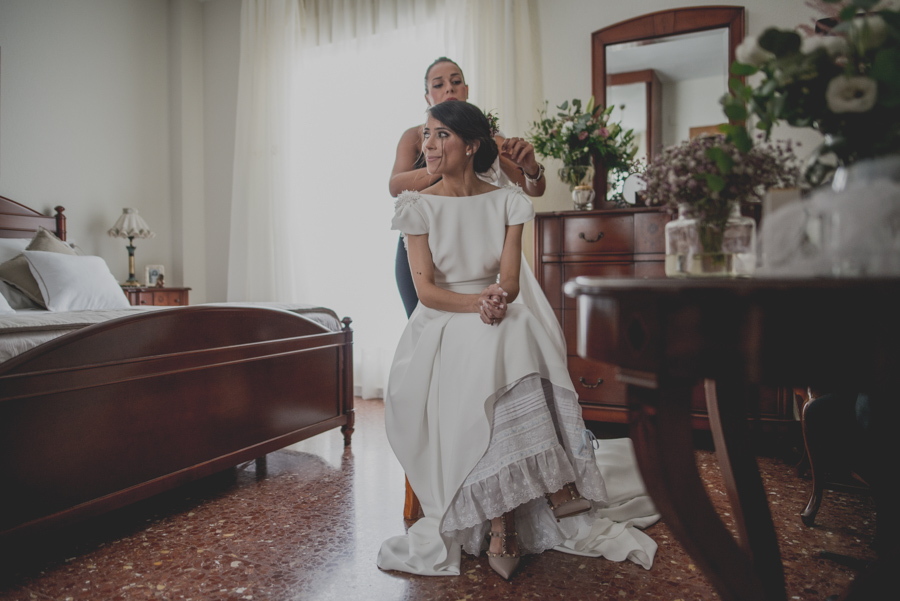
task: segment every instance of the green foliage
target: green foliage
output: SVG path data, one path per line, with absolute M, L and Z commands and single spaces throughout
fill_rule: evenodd
M 832 155 L 836 164 L 849 164 L 858 160 L 900 151 L 900 11 L 886 8 L 877 0 L 850 0 L 839 13 L 837 26 L 826 36 L 813 36 L 811 30 L 806 41 L 797 32 L 771 28 L 764 31 L 755 41 L 760 51 L 745 51 L 745 62 L 736 61 L 731 68 L 730 92 L 721 99 L 724 114 L 733 122 L 755 121 L 754 126 L 769 139 L 774 126 L 782 122 L 797 127 L 811 127 L 826 136 L 826 142 L 816 156 Z M 744 127 L 729 126 L 724 132 L 729 140 L 743 149 L 751 137 Z M 808 184 L 817 185 L 830 172 L 814 160 L 807 173 Z M 745 84 L 738 78 L 762 75 L 754 85 Z M 842 0 L 823 0 L 829 4 L 838 4 Z
M 595 106 L 593 96 L 583 108 L 581 100 L 565 101 L 557 107 L 558 111 L 554 117 L 549 116 L 546 102 L 538 121 L 534 122 L 527 138 L 533 145 L 538 156 L 561 159 L 563 166 L 558 172 L 561 179 L 572 188 L 591 179 L 594 171 L 592 158 L 596 157 L 609 170 L 628 168 L 637 150 L 632 130 L 624 130 L 620 123 L 609 123 L 609 117 L 614 107 Z

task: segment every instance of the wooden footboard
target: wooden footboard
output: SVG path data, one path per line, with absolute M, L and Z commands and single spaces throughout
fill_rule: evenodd
M 353 427 L 352 331 L 346 318 L 342 332 L 332 332 L 294 313 L 269 309 L 196 306 L 157 311 L 94 325 L 52 341 L 0 365 L 0 460 L 6 471 L 0 501 L 0 539 L 52 524 L 78 519 L 116 508 L 265 454 L 335 427 L 341 427 L 348 445 Z

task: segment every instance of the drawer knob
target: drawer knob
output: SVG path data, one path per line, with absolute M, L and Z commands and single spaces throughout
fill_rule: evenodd
M 580 382 L 585 388 L 592 389 L 599 387 L 604 381 L 602 378 L 597 378 L 596 384 L 588 384 L 584 377 L 580 377 L 579 380 Z
M 604 237 L 604 233 L 603 232 L 599 232 L 595 238 L 591 239 L 587 238 L 584 232 L 580 232 L 582 233 L 579 233 L 579 238 L 589 243 L 593 243 L 598 241 Z

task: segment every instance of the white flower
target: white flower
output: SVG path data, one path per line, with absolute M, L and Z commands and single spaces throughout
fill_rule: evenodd
M 811 54 L 820 48 L 824 49 L 831 57 L 847 55 L 848 45 L 845 38 L 837 35 L 815 35 L 803 38 L 802 42 L 801 51 L 805 54 Z
M 830 80 L 826 90 L 826 100 L 828 108 L 835 113 L 861 113 L 866 112 L 873 108 L 877 99 L 877 82 L 870 78 L 862 76 L 847 77 L 842 75 Z
M 574 126 L 573 122 L 569 121 L 567 121 L 562 125 L 561 130 L 566 133 L 570 132 L 574 127 Z
M 759 67 L 771 60 L 775 58 L 774 54 L 760 47 L 755 37 L 747 36 L 741 44 L 736 48 L 736 57 L 739 62 L 757 67 Z
M 888 33 L 887 27 L 882 17 L 878 15 L 870 15 L 853 19 L 852 23 L 851 34 L 856 42 L 860 44 L 863 49 L 867 50 L 881 47 L 887 39 Z

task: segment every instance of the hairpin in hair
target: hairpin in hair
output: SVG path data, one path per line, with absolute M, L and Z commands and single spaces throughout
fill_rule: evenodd
M 498 127 L 499 120 L 497 115 L 492 111 L 488 111 L 484 113 L 489 123 L 491 134 L 492 137 L 497 135 L 499 131 L 499 125 Z

